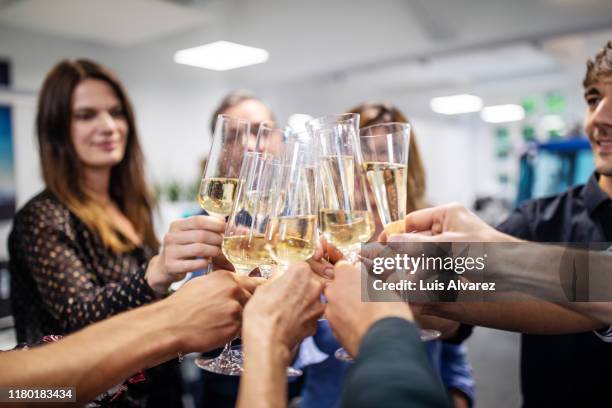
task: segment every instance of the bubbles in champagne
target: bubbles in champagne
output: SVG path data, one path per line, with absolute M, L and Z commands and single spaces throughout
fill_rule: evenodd
M 323 200 L 325 207 L 332 208 L 353 208 L 355 175 L 354 160 L 353 156 L 346 155 L 344 156 L 325 156 L 321 158 L 321 169 L 322 191 L 324 195 Z
M 381 220 L 384 225 L 403 219 L 406 214 L 407 190 L 407 165 L 384 162 L 365 162 L 363 165 L 369 184 L 374 194 L 376 203 Z
M 316 215 L 299 216 L 275 217 L 270 220 L 266 235 L 267 241 L 266 245 L 269 250 L 272 257 L 276 262 L 287 265 L 295 262 L 304 261 L 310 258 L 315 253 L 316 227 Z
M 327 241 L 339 249 L 350 250 L 355 250 L 357 246 L 368 241 L 374 233 L 375 228 L 372 215 L 369 211 L 355 211 L 349 212 L 341 210 L 322 209 L 319 213 L 319 219 L 321 230 Z
M 235 196 L 239 182 L 238 178 L 207 178 L 202 180 L 200 187 L 198 198 L 198 201 L 201 207 L 210 214 L 224 217 L 230 214 L 233 206 Z
M 272 264 L 272 259 L 266 245 L 265 235 L 261 234 L 254 234 L 252 235 L 241 235 L 226 237 L 224 238 L 222 248 L 223 253 L 232 264 L 239 270 L 250 271 L 258 267 Z

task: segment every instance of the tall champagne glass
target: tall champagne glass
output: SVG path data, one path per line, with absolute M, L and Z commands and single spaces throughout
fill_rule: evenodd
M 298 136 L 293 136 L 288 142 L 274 168 L 274 178 L 273 189 L 275 196 L 271 210 L 271 219 L 266 234 L 266 245 L 272 257 L 280 267 L 281 272 L 287 269 L 290 264 L 309 259 L 315 252 L 317 233 L 316 196 L 317 192 L 316 177 L 316 154 L 311 145 L 300 140 Z
M 211 146 L 206 165 L 201 181 L 197 198 L 201 207 L 207 214 L 224 220 L 231 212 L 239 182 L 239 174 L 244 153 L 246 151 L 250 129 L 250 125 L 248 121 L 221 114 L 217 116 Z M 212 258 L 207 267 L 207 273 L 213 271 Z
M 198 200 L 201 207 L 210 215 L 225 219 L 230 214 L 238 186 L 238 179 L 244 153 L 247 146 L 250 125 L 248 121 L 231 117 L 226 115 L 219 115 L 217 118 L 210 151 L 199 189 Z
M 405 219 L 408 189 L 408 171 L 409 147 L 411 128 L 408 123 L 390 122 L 371 125 L 360 130 L 360 145 L 359 154 L 363 169 L 374 196 L 379 216 L 383 225 Z M 420 334 L 423 341 L 436 340 L 441 334 L 438 330 L 421 329 Z
M 237 274 L 247 275 L 255 268 L 264 268 L 271 265 L 272 261 L 268 252 L 265 247 L 265 232 L 268 220 L 269 205 L 264 196 L 270 192 L 264 186 L 266 179 L 265 174 L 266 166 L 271 157 L 264 153 L 246 152 L 243 159 L 235 201 L 226 227 L 222 246 L 222 250 L 227 259 L 232 263 Z M 196 365 L 205 370 L 219 374 L 228 375 L 241 375 L 243 368 L 241 350 L 232 350 L 231 343 L 226 344 L 221 354 L 214 359 L 196 359 Z
M 371 238 L 374 233 L 374 225 L 370 206 L 363 174 L 357 153 L 358 147 L 357 135 L 358 131 L 359 115 L 354 114 L 328 116 L 312 120 L 306 124 L 319 147 L 321 194 L 319 202 L 319 221 L 321 231 L 327 242 L 333 245 L 342 252 L 346 260 L 353 263 L 357 261 L 359 257 L 360 246 Z

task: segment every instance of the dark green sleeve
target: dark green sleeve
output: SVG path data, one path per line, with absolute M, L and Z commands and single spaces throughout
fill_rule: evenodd
M 375 323 L 364 336 L 354 365 L 349 372 L 341 395 L 340 406 L 349 408 L 374 407 L 383 407 L 388 408 L 401 407 L 426 408 L 451 406 L 440 379 L 435 373 L 426 355 L 425 349 L 420 339 L 418 330 L 415 325 L 402 318 L 385 318 Z

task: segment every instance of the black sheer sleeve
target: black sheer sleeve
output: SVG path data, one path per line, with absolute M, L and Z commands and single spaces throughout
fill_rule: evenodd
M 122 271 L 121 278 L 111 282 L 103 282 L 97 271 L 92 270 L 91 263 L 92 256 L 85 250 L 75 229 L 71 214 L 60 202 L 47 199 L 31 202 L 16 216 L 9 243 L 9 249 L 12 263 L 18 270 L 11 273 L 26 273 L 31 275 L 44 305 L 55 319 L 64 333 L 72 332 L 90 324 L 131 308 L 153 301 L 156 297 L 155 293 L 148 285 L 144 277 L 146 264 L 132 264 L 132 270 Z M 109 258 L 106 265 L 97 264 L 97 268 L 118 267 Z

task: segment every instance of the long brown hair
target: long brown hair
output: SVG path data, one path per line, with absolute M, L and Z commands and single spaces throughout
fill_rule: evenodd
M 43 177 L 46 187 L 62 201 L 69 209 L 100 237 L 104 245 L 117 252 L 124 252 L 134 249 L 136 244 L 122 235 L 113 222 L 109 220 L 103 205 L 95 199 L 85 184 L 83 174 L 83 166 L 71 141 L 71 130 L 73 95 L 75 89 L 79 83 L 87 79 L 94 79 L 103 81 L 111 87 L 120 101 L 128 127 L 126 150 L 122 161 L 111 169 L 109 195 L 133 225 L 136 231 L 143 239 L 143 243 L 157 250 L 159 245 L 153 230 L 152 213 L 153 202 L 144 178 L 144 160 L 139 141 L 132 106 L 119 80 L 106 68 L 92 61 L 80 59 L 75 61 L 63 60 L 53 67 L 46 77 L 39 97 L 36 123 Z
M 406 211 L 408 213 L 426 206 L 425 199 L 426 184 L 425 173 L 420 153 L 418 148 L 414 131 L 412 129 L 409 145 L 408 178 L 407 182 L 408 186 L 407 203 Z M 363 103 L 347 111 L 350 113 L 356 113 L 360 114 L 360 128 L 376 124 L 388 122 L 399 122 L 410 123 L 401 111 L 391 104 L 385 103 Z

